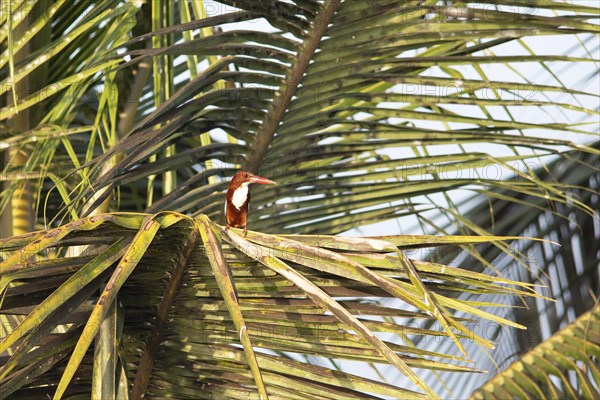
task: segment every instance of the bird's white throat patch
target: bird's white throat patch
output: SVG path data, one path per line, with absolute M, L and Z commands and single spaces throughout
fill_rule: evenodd
M 247 201 L 248 195 L 249 186 L 250 182 L 243 182 L 234 192 L 232 198 L 232 203 L 235 207 L 236 209 L 240 210 L 246 201 Z

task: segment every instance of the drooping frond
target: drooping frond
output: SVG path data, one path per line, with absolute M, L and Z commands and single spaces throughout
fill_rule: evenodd
M 97 390 L 104 397 L 130 388 L 135 399 L 145 393 L 154 397 L 201 397 L 200 392 L 223 398 L 257 393 L 274 398 L 333 398 L 362 395 L 405 397 L 437 396 L 413 369 L 418 368 L 462 372 L 476 372 L 467 362 L 469 355 L 455 356 L 420 349 L 401 342 L 408 336 L 446 337 L 462 350 L 462 341 L 475 341 L 486 348 L 494 346 L 490 341 L 471 333 L 466 319 L 453 317 L 456 311 L 520 329 L 519 325 L 482 309 L 496 304 L 459 300 L 463 291 L 511 296 L 539 297 L 532 285 L 408 258 L 402 252 L 425 246 L 461 245 L 511 239 L 502 237 L 391 236 L 379 239 L 326 236 L 276 236 L 250 231 L 247 238 L 239 236 L 239 229 L 226 232 L 203 215 L 194 219 L 172 212 L 154 214 L 100 214 L 52 229 L 0 240 L 6 258 L 0 265 L 1 316 L 22 316 L 18 328 L 3 333 L 0 341 L 2 398 L 16 392 L 20 398 L 72 395 Z M 407 387 L 397 387 L 372 379 L 329 369 L 306 361 L 306 355 L 393 366 L 413 383 Z M 438 328 L 424 329 L 402 323 L 408 318 L 439 321 Z M 375 301 L 380 298 L 397 298 L 407 306 L 403 309 L 385 307 Z M 73 257 L 81 245 L 88 249 Z
M 473 343 L 465 343 L 466 352 L 474 354 L 473 360 L 479 368 L 488 373 L 455 375 L 442 372 L 424 371 L 423 376 L 442 397 L 454 398 L 460 396 L 454 388 L 459 387 L 467 394 L 478 388 L 528 351 L 592 308 L 600 288 L 600 232 L 597 215 L 591 216 L 574 204 L 557 204 L 525 194 L 516 195 L 508 190 L 487 192 L 488 198 L 477 196 L 458 205 L 462 215 L 447 214 L 447 222 L 438 220 L 439 228 L 447 234 L 456 233 L 456 218 L 466 226 L 465 232 L 506 236 L 528 236 L 541 238 L 555 243 L 536 241 L 507 241 L 508 249 L 497 243 L 482 244 L 449 251 L 443 249 L 425 252 L 427 258 L 446 264 L 450 264 L 479 273 L 497 273 L 508 279 L 538 284 L 540 293 L 555 301 L 527 298 L 513 298 L 512 306 L 499 310 L 497 315 L 526 326 L 527 330 L 509 331 L 494 323 L 474 323 L 471 327 L 477 333 L 497 342 L 494 351 L 476 351 Z M 536 174 L 545 181 L 561 182 L 569 197 L 576 199 L 592 209 L 600 208 L 600 200 L 596 194 L 600 188 L 600 172 L 597 166 L 597 156 L 580 152 L 570 152 L 565 160 L 558 160 L 549 164 L 547 170 L 537 170 Z M 422 349 L 442 351 L 452 354 L 459 354 L 450 343 L 435 343 L 416 337 L 414 344 Z M 495 293 L 477 294 L 463 293 L 463 299 L 494 302 L 503 301 Z M 474 263 L 475 258 L 492 262 Z M 403 381 L 400 377 L 391 382 L 397 383 Z

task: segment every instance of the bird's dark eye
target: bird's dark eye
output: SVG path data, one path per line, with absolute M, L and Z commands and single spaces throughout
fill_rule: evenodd
M 244 177 L 247 178 L 250 176 L 248 174 L 244 174 Z

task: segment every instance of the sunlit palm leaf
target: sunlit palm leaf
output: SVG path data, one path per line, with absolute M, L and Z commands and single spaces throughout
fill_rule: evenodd
M 600 355 L 600 306 L 597 306 L 557 333 L 522 356 L 505 370 L 492 379 L 471 395 L 472 399 L 515 397 L 522 398 L 596 398 L 600 396 L 600 371 L 597 360 Z
M 529 328 L 513 336 L 491 325 L 484 325 L 475 330 L 486 329 L 486 337 L 497 340 L 498 344 L 493 353 L 477 352 L 474 360 L 481 369 L 488 370 L 488 374 L 452 376 L 443 372 L 439 374 L 443 381 L 451 381 L 468 391 L 475 390 L 532 348 L 592 308 L 599 289 L 598 269 L 600 250 L 600 231 L 597 224 L 597 215 L 592 217 L 572 204 L 558 205 L 526 195 L 516 195 L 506 190 L 487 192 L 489 199 L 481 199 L 465 208 L 465 212 L 459 218 L 466 223 L 473 221 L 470 227 L 478 229 L 482 228 L 499 235 L 529 235 L 555 241 L 561 246 L 540 242 L 512 242 L 511 252 L 522 265 L 516 268 L 497 245 L 482 245 L 475 249 L 487 259 L 494 260 L 493 265 L 488 265 L 488 270 L 496 270 L 508 279 L 531 282 L 542 286 L 541 293 L 556 301 L 550 302 L 524 298 L 513 304 L 520 307 L 502 310 L 499 314 Z M 597 155 L 573 152 L 567 155 L 568 160 L 558 160 L 548 165 L 547 171 L 537 170 L 541 179 L 562 182 L 568 190 L 568 194 L 596 210 L 600 207 L 598 193 L 600 172 L 597 166 Z M 442 263 L 456 263 L 464 268 L 482 272 L 486 265 L 473 264 L 471 257 L 459 252 L 434 251 L 427 254 Z M 424 349 L 446 349 L 449 353 L 458 354 L 451 344 L 435 345 L 417 338 L 415 344 Z M 457 397 L 457 393 L 438 382 L 432 385 L 442 396 Z M 494 302 L 498 300 L 492 292 L 477 294 L 477 298 Z M 448 226 L 442 226 L 443 231 L 454 232 L 454 215 L 448 215 Z M 427 382 L 434 382 L 434 373 L 424 372 Z M 464 346 L 472 354 L 473 345 L 468 343 Z
M 476 316 L 515 325 L 457 299 L 453 292 L 435 293 L 439 284 L 461 293 L 464 289 L 492 291 L 498 294 L 539 297 L 527 284 L 482 275 L 457 281 L 462 271 L 448 267 L 414 261 L 414 276 L 409 278 L 392 242 L 404 243 L 403 250 L 426 245 L 446 245 L 448 238 L 428 237 L 419 242 L 413 237 L 390 237 L 383 239 L 321 237 L 321 247 L 310 237 L 292 239 L 250 232 L 247 240 L 230 231 L 225 234 L 204 216 L 195 220 L 173 212 L 154 214 L 103 214 L 76 221 L 51 230 L 2 240 L 2 250 L 10 255 L 1 265 L 2 315 L 25 315 L 19 327 L 1 337 L 0 352 L 12 350 L 0 369 L 0 383 L 6 396 L 22 387 L 22 394 L 44 392 L 56 398 L 84 390 L 92 363 L 88 349 L 110 312 L 114 321 L 124 312 L 121 340 L 104 344 L 106 353 L 114 355 L 110 368 L 111 382 L 119 382 L 122 371 L 118 363 L 128 364 L 129 374 L 135 374 L 134 396 L 149 393 L 161 397 L 164 389 L 184 397 L 184 387 L 201 385 L 216 395 L 229 396 L 226 390 L 257 390 L 275 398 L 292 394 L 288 389 L 306 384 L 307 394 L 318 395 L 359 392 L 400 397 L 419 393 L 297 361 L 293 354 L 316 354 L 326 357 L 394 365 L 430 397 L 437 396 L 411 369 L 418 368 L 471 372 L 469 366 L 444 363 L 445 355 L 379 339 L 374 332 L 448 336 L 448 330 L 424 330 L 403 326 L 401 322 L 383 321 L 380 316 L 415 317 L 421 319 L 439 318 L 439 312 L 458 330 L 452 340 L 474 340 L 486 345 L 490 343 L 461 330 L 465 321 L 453 319 L 448 307 Z M 414 311 L 394 310 L 367 302 L 378 297 L 398 297 L 415 306 Z M 432 293 L 442 307 L 434 311 L 422 301 L 422 289 Z M 77 246 L 93 243 L 81 256 L 68 256 Z M 353 242 L 352 251 L 335 250 L 336 244 L 343 245 Z M 471 238 L 458 236 L 454 243 L 467 243 Z M 123 309 L 110 311 L 116 298 Z M 344 381 L 353 383 L 345 389 L 334 388 Z M 139 324 L 153 315 L 157 318 L 149 325 Z M 50 259 L 42 256 L 51 250 L 58 256 Z M 24 379 L 34 364 L 37 372 Z M 416 275 L 423 286 L 414 285 Z M 486 240 L 504 240 L 497 236 Z M 465 360 L 452 355 L 451 360 Z
M 505 187 L 501 181 L 484 177 L 452 180 L 439 175 L 446 170 L 469 171 L 494 163 L 509 173 L 516 172 L 509 163 L 533 156 L 531 150 L 505 157 L 492 157 L 484 153 L 462 150 L 446 156 L 390 157 L 383 150 L 452 144 L 495 143 L 504 145 L 509 153 L 514 146 L 537 151 L 537 155 L 554 154 L 559 148 L 580 146 L 555 136 L 559 132 L 587 130 L 549 120 L 537 123 L 493 118 L 487 107 L 558 106 L 590 115 L 598 113 L 574 104 L 544 99 L 553 92 L 583 94 L 561 86 L 461 78 L 457 68 L 465 63 L 510 65 L 521 62 L 582 62 L 585 58 L 523 56 L 491 57 L 485 51 L 522 36 L 598 32 L 597 26 L 584 22 L 596 12 L 590 7 L 572 6 L 582 15 L 579 19 L 545 16 L 543 9 L 565 9 L 565 3 L 546 2 L 527 15 L 495 10 L 496 3 L 461 8 L 432 4 L 387 2 L 374 8 L 371 2 L 280 3 L 273 2 L 259 6 L 244 1 L 234 3 L 240 11 L 162 29 L 136 39 L 130 43 L 171 35 L 181 36 L 199 28 L 216 28 L 229 21 L 245 21 L 249 27 L 259 16 L 284 31 L 264 33 L 261 29 L 225 31 L 206 37 L 198 37 L 160 49 L 129 51 L 133 64 L 151 57 L 196 54 L 201 57 L 219 57 L 210 67 L 175 87 L 176 91 L 166 102 L 144 117 L 111 152 L 99 159 L 101 163 L 116 153 L 128 154 L 110 171 L 95 170 L 95 187 L 121 185 L 125 183 L 149 177 L 140 166 L 150 161 L 153 171 L 165 173 L 181 166 L 178 153 L 159 162 L 151 158 L 173 144 L 182 144 L 193 133 L 222 130 L 246 144 L 242 146 L 226 146 L 226 153 L 207 152 L 205 158 L 191 158 L 186 166 L 213 161 L 226 168 L 209 172 L 204 178 L 182 176 L 183 183 L 147 209 L 157 211 L 175 203 L 181 212 L 201 212 L 217 218 L 222 208 L 215 191 L 223 190 L 224 183 L 202 186 L 207 177 L 229 175 L 228 168 L 240 163 L 258 170 L 283 184 L 276 188 L 268 188 L 255 197 L 255 203 L 265 205 L 253 213 L 254 217 L 270 216 L 255 222 L 261 230 L 277 228 L 305 232 L 332 230 L 332 221 L 340 220 L 338 232 L 362 224 L 429 209 L 410 203 L 410 197 L 462 188 Z M 510 184 L 510 189 L 543 197 L 551 194 L 556 201 L 566 202 L 558 189 L 526 175 L 520 185 Z M 454 113 L 447 105 L 467 103 L 476 106 L 472 115 Z M 545 137 L 522 135 L 539 128 L 546 130 Z M 443 67 L 447 76 L 432 74 L 431 65 Z M 364 207 L 378 207 L 378 212 L 350 213 Z M 444 122 L 447 128 L 431 127 L 430 121 Z M 414 164 L 435 164 L 430 169 L 414 168 Z M 216 89 L 216 82 L 228 82 L 228 89 Z M 476 108 L 489 113 L 485 118 L 476 117 Z M 293 195 L 294 203 L 282 201 Z M 181 187 L 188 192 L 182 198 Z M 401 200 L 405 204 L 389 204 Z
M 197 398 L 207 392 L 216 397 L 257 397 L 263 385 L 271 398 L 346 398 L 367 393 L 392 397 L 416 396 L 417 386 L 431 394 L 420 378 L 407 389 L 300 362 L 309 354 L 391 365 L 442 371 L 470 370 L 442 360 L 464 360 L 451 349 L 431 351 L 390 340 L 362 340 L 369 332 L 451 337 L 450 346 L 471 339 L 480 345 L 491 347 L 490 338 L 467 335 L 458 313 L 517 327 L 508 315 L 488 311 L 506 296 L 544 300 L 530 283 L 518 283 L 519 279 L 475 274 L 438 263 L 415 260 L 399 263 L 399 249 L 494 242 L 485 258 L 473 251 L 479 269 L 501 251 L 510 252 L 500 238 L 491 237 L 453 201 L 438 202 L 434 195 L 464 188 L 540 211 L 548 200 L 564 213 L 573 208 L 592 214 L 589 188 L 580 199 L 566 194 L 570 186 L 537 177 L 526 163 L 546 155 L 570 158 L 561 151 L 573 147 L 596 157 L 599 149 L 574 140 L 570 133 L 594 133 L 598 110 L 588 105 L 592 89 L 564 85 L 555 66 L 586 66 L 590 77 L 597 73 L 593 58 L 598 11 L 595 7 L 556 1 L 519 2 L 357 1 L 239 1 L 175 3 L 77 0 L 49 2 L 38 0 L 10 2 L 12 13 L 0 13 L 1 94 L 26 85 L 16 107 L 7 95 L 0 109 L 0 154 L 3 164 L 0 210 L 28 208 L 26 217 L 48 231 L 4 240 L 0 280 L 0 327 L 7 327 L 0 350 L 3 394 L 36 399 L 54 394 L 58 382 L 67 395 L 125 396 L 132 381 L 134 394 Z M 246 242 L 233 231 L 226 235 L 217 255 L 196 244 L 200 230 L 220 236 L 212 223 L 171 213 L 156 215 L 104 214 L 79 222 L 79 217 L 106 211 L 156 212 L 170 210 L 218 220 L 227 179 L 239 166 L 257 170 L 281 184 L 254 194 L 249 228 L 271 233 L 335 233 L 402 216 L 416 216 L 438 234 L 447 229 L 427 219 L 436 208 L 461 227 L 461 237 L 383 237 L 366 241 L 317 236 L 277 236 L 251 233 L 242 252 L 233 247 Z M 540 55 L 523 39 L 531 36 L 566 37 L 582 48 L 575 54 Z M 328 255 L 329 264 L 318 265 L 280 250 L 293 242 Z M 120 285 L 117 301 L 101 304 L 97 293 L 109 280 Z M 549 73 L 550 83 L 526 78 L 524 63 L 534 63 Z M 391 317 L 441 322 L 443 329 L 414 329 Z M 145 218 L 173 219 L 152 234 L 142 230 Z M 380 305 L 376 300 L 401 298 L 414 307 L 407 311 Z M 484 174 L 489 165 L 518 178 L 508 182 Z M 249 248 L 272 249 L 273 259 L 257 261 Z M 503 65 L 520 79 L 503 78 L 492 71 Z M 19 191 L 26 180 L 34 202 L 24 200 Z M 534 120 L 512 113 L 519 108 L 540 114 Z M 134 254 L 147 247 L 137 265 L 122 254 Z M 285 271 L 301 288 L 264 266 Z M 124 282 L 114 261 L 132 274 Z M 96 363 L 87 350 L 95 334 Z M 232 275 L 214 280 L 225 264 Z M 510 54 L 498 55 L 508 43 L 516 46 Z M 4 316 L 23 325 L 16 331 Z M 434 153 L 439 145 L 449 146 L 444 154 Z M 567 122 L 555 115 L 570 112 Z

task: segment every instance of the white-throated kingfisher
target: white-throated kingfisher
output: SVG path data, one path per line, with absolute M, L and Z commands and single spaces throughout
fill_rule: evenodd
M 225 230 L 229 229 L 230 227 L 243 228 L 244 236 L 247 234 L 247 222 L 248 208 L 250 200 L 250 195 L 249 186 L 251 183 L 266 184 L 274 184 L 275 182 L 263 177 L 258 176 L 246 171 L 239 171 L 233 176 L 226 194 L 225 210 L 227 223 Z

